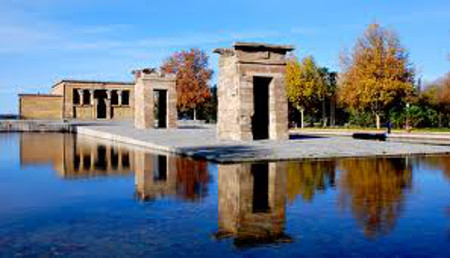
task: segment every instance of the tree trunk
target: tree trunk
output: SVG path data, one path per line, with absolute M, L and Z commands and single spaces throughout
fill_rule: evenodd
M 193 112 L 193 118 L 195 122 L 197 120 L 196 107 L 194 107 Z
M 376 128 L 379 129 L 381 128 L 380 121 L 380 115 L 377 113 L 375 114 L 376 118 Z
M 330 124 L 331 126 L 335 126 L 335 98 L 333 95 L 332 98 L 330 100 Z
M 326 107 L 325 102 L 325 98 L 323 98 L 322 105 L 322 117 L 323 127 L 326 127 L 327 125 Z
M 302 107 L 300 111 L 301 113 L 301 127 L 303 130 L 304 126 L 304 110 Z

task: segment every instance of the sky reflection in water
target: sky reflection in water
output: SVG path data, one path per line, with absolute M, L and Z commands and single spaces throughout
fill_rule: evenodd
M 0 134 L 0 256 L 23 255 L 78 255 L 83 256 L 102 255 L 171 256 L 176 254 L 188 256 L 197 255 L 253 255 L 264 256 L 361 254 L 366 256 L 385 255 L 450 255 L 450 156 L 371 159 L 347 159 L 337 160 L 220 165 L 173 156 L 161 155 L 66 134 Z

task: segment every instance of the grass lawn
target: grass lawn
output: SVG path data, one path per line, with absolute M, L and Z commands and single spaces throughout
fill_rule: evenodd
M 345 132 L 347 131 L 351 132 L 356 131 L 369 131 L 373 132 L 374 131 L 385 132 L 387 128 L 381 127 L 383 128 L 379 129 L 368 127 L 328 127 L 324 128 L 320 127 L 307 127 L 303 129 L 299 128 L 292 128 L 289 130 L 310 131 L 341 131 Z M 450 128 L 416 128 L 411 130 L 412 133 L 450 133 Z M 404 133 L 407 131 L 404 129 L 392 129 L 393 134 L 394 133 Z

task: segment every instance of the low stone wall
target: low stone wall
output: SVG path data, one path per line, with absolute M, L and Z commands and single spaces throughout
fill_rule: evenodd
M 20 94 L 19 97 L 19 114 L 21 118 L 26 119 L 62 119 L 63 105 L 63 97 L 58 95 L 30 94 Z
M 75 132 L 75 128 L 71 124 L 64 122 L 48 121 L 41 120 L 43 121 L 31 120 L 0 120 L 0 133 L 3 132 L 64 132 L 71 133 Z

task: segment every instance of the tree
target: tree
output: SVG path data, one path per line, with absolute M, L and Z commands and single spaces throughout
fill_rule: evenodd
M 179 111 L 184 112 L 193 110 L 194 114 L 194 121 L 196 118 L 196 110 L 201 105 L 211 96 L 210 90 L 208 85 L 213 73 L 208 64 L 209 57 L 205 52 L 198 49 L 190 49 L 192 50 L 176 52 L 165 61 L 161 67 L 161 71 L 164 73 L 176 73 L 177 103 L 177 107 Z
M 379 130 L 380 127 L 380 116 L 394 105 L 400 105 L 406 102 L 406 97 L 409 96 L 413 89 L 414 75 L 414 70 L 408 59 L 408 53 L 401 45 L 398 36 L 391 30 L 383 28 L 377 24 L 370 24 L 362 37 L 358 39 L 350 56 L 346 55 L 341 56 L 342 73 L 340 75 L 340 99 L 352 109 L 358 111 L 368 111 L 373 113 L 376 118 L 376 125 Z
M 211 97 L 207 99 L 199 109 L 197 113 L 197 114 L 199 118 L 204 120 L 207 122 L 216 122 L 217 120 L 218 99 L 217 90 L 218 90 L 217 85 L 215 85 L 210 88 L 211 96 Z
M 437 85 L 438 87 L 436 91 L 437 93 L 437 103 L 448 107 L 449 105 L 450 107 L 450 73 L 449 71 L 442 79 L 438 81 Z
M 335 122 L 335 106 L 336 104 L 335 97 L 337 89 L 337 72 L 332 72 L 326 67 L 320 67 L 319 70 L 324 84 L 322 85 L 324 86 L 319 93 L 322 101 L 322 116 L 323 126 L 326 128 L 327 124 L 326 101 L 328 100 L 330 104 L 330 125 L 334 126 Z
M 292 106 L 301 112 L 301 127 L 304 128 L 304 111 L 308 108 L 311 112 L 317 106 L 325 92 L 324 88 L 325 86 L 324 80 L 319 68 L 312 57 L 306 57 L 300 62 L 294 57 L 292 57 L 288 60 L 286 70 L 286 88 L 287 96 Z

